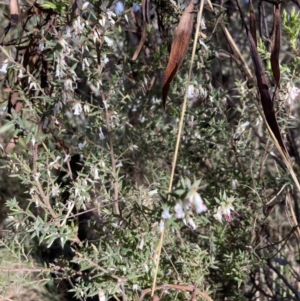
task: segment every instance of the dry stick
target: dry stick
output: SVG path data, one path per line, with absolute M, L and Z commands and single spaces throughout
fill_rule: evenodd
M 114 152 L 113 142 L 110 124 L 109 119 L 109 115 L 106 102 L 105 96 L 102 92 L 102 97 L 104 105 L 105 115 L 105 120 L 108 133 L 109 140 L 110 154 L 112 167 L 112 171 L 114 178 L 114 180 L 110 181 L 113 183 L 114 197 L 113 202 L 114 212 L 116 215 L 120 215 L 119 205 L 117 201 L 118 199 L 118 184 L 115 177 L 116 173 L 116 162 Z
M 0 272 L 9 272 L 13 273 L 26 272 L 32 273 L 43 272 L 52 272 L 56 270 L 60 270 L 61 268 L 57 266 L 56 266 L 52 268 L 0 268 Z
M 133 62 L 134 61 L 137 59 L 142 48 L 143 47 L 146 40 L 147 34 L 147 24 L 144 19 L 143 22 L 142 33 L 140 41 L 134 54 L 132 58 Z
M 195 288 L 195 286 L 189 285 L 182 285 L 164 284 L 166 285 L 159 286 L 154 289 L 157 290 L 168 290 L 173 289 L 177 291 L 186 291 L 194 293 L 195 295 L 199 295 L 200 296 L 208 301 L 213 301 L 206 293 L 202 292 L 198 289 Z M 138 301 L 142 301 L 145 297 L 151 290 L 150 288 L 142 291 L 142 294 Z
M 169 185 L 168 192 L 170 193 L 172 190 L 173 181 L 174 177 L 176 164 L 178 156 L 179 147 L 181 139 L 182 129 L 183 131 L 183 125 L 187 103 L 187 97 L 189 82 L 190 82 L 195 55 L 198 38 L 200 30 L 201 20 L 203 9 L 204 4 L 204 0 L 200 2 L 199 12 L 198 10 L 196 31 L 194 37 L 194 41 L 191 61 L 189 71 L 188 77 L 186 85 L 186 90 L 183 103 L 179 125 L 176 144 L 173 159 L 172 168 Z M 161 232 L 160 240 L 157 249 L 157 258 L 154 275 L 152 288 L 151 289 L 151 298 L 154 295 L 157 277 L 159 266 L 160 259 L 164 236 L 164 227 Z

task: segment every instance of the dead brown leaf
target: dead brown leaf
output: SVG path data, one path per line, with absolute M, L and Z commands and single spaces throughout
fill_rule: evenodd
M 249 19 L 250 31 L 251 33 L 256 46 L 257 46 L 257 42 L 256 27 L 256 22 L 254 9 L 252 0 L 250 0 L 249 3 Z
M 170 84 L 176 74 L 177 71 L 181 65 L 186 55 L 191 38 L 193 27 L 194 13 L 193 15 L 194 5 L 193 0 L 191 0 L 189 5 L 186 8 L 181 18 L 173 40 L 171 48 L 171 52 L 169 58 L 168 64 L 166 68 L 163 83 L 162 96 L 163 107 L 165 111 L 166 105 L 166 100 L 168 95 Z
M 148 24 L 150 23 L 149 11 L 150 9 L 150 0 L 142 0 L 142 12 L 144 21 Z
M 10 0 L 10 17 L 11 27 L 15 27 L 18 23 L 19 19 L 19 9 L 18 0 Z
M 281 19 L 280 8 L 280 4 L 275 4 L 274 9 L 274 20 L 273 31 L 271 47 L 271 66 L 274 78 L 278 87 L 280 87 L 280 74 L 279 57 L 281 45 Z
M 260 94 L 263 110 L 266 120 L 278 143 L 283 153 L 287 155 L 287 151 L 281 135 L 279 127 L 276 118 L 271 97 L 269 91 L 268 83 L 263 63 L 259 55 L 252 36 L 245 21 L 242 10 L 237 0 L 236 1 L 246 32 L 250 49 L 250 52 L 254 66 L 258 89 Z

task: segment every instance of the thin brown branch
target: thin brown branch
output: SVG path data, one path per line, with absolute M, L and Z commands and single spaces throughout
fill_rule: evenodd
M 295 296 L 295 300 L 300 300 L 299 297 L 297 289 L 290 284 L 290 283 L 282 274 L 276 267 L 272 265 L 271 261 L 269 260 L 267 263 L 267 264 L 277 275 L 285 284 L 291 291 Z
M 177 291 L 184 291 L 191 292 L 196 295 L 200 296 L 206 300 L 211 301 L 213 301 L 206 293 L 202 292 L 198 289 L 195 289 L 195 286 L 191 285 L 178 285 L 166 284 L 164 285 L 155 287 L 154 291 L 161 290 L 166 290 L 173 289 Z M 150 288 L 149 288 L 142 291 L 142 294 L 138 300 L 138 301 L 142 301 L 145 297 L 146 295 L 150 293 L 152 289 Z
M 114 214 L 119 215 L 120 215 L 120 211 L 118 201 L 117 203 L 119 191 L 118 190 L 118 184 L 116 178 L 115 179 L 116 173 L 116 163 L 114 151 L 113 140 L 110 124 L 109 113 L 107 109 L 107 102 L 104 94 L 102 94 L 102 98 L 104 105 L 105 117 L 106 127 L 108 132 L 110 152 L 110 155 L 112 167 L 112 172 L 114 179 L 110 180 L 113 188 L 114 195 L 113 196 L 113 202 Z

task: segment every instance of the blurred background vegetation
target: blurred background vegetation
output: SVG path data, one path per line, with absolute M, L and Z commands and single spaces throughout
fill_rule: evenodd
M 246 34 L 235 1 L 205 1 L 191 81 L 187 82 L 199 4 L 196 0 L 192 40 L 187 54 L 170 87 L 166 112 L 163 111 L 161 92 L 164 75 L 177 25 L 189 1 L 182 0 L 104 1 L 48 1 L 1 1 L 2 26 L 0 62 L 0 152 L 0 223 L 1 227 L 0 254 L 0 300 L 149 300 L 157 261 L 160 256 L 154 300 L 300 300 L 299 238 L 298 225 L 300 218 L 299 193 L 258 111 L 260 100 Z M 276 86 L 271 69 L 270 57 L 276 1 L 240 1 L 247 23 L 252 4 L 256 20 L 257 48 L 265 66 L 277 121 L 296 174 L 300 171 L 299 140 L 299 45 L 300 19 L 298 2 L 285 1 L 281 3 L 280 88 Z M 183 100 L 187 89 L 188 104 L 171 193 L 168 189 Z M 157 252 L 163 227 L 164 231 L 162 252 Z

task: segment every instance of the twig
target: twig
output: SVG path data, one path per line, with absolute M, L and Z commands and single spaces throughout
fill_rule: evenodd
M 114 203 L 113 204 L 114 210 L 114 214 L 119 215 L 120 215 L 119 205 L 117 201 L 118 199 L 118 184 L 115 177 L 116 173 L 116 162 L 114 152 L 113 141 L 110 124 L 109 119 L 109 114 L 107 109 L 107 105 L 105 97 L 105 96 L 102 92 L 102 99 L 104 104 L 105 116 L 105 120 L 108 133 L 110 151 L 109 149 L 111 159 L 112 169 L 112 173 L 114 177 L 115 178 L 111 181 L 113 188 L 114 195 L 113 199 Z
M 292 286 L 289 282 L 280 272 L 277 268 L 273 266 L 270 260 L 269 261 L 268 259 L 267 264 L 278 276 L 285 284 L 293 293 L 295 295 L 295 299 L 298 300 L 300 300 L 299 298 L 297 289 Z
M 253 78 L 252 74 L 244 58 L 239 49 L 228 30 L 224 23 L 222 21 L 219 23 L 225 35 L 227 40 L 233 51 L 235 55 L 235 56 L 239 58 L 243 64 L 244 69 L 246 72 L 246 73 L 250 80 L 251 79 Z M 212 12 L 217 16 L 217 12 L 214 9 L 212 4 L 210 0 L 207 0 L 207 2 Z
M 99 265 L 88 258 L 83 256 L 82 254 L 76 251 L 75 250 L 75 254 L 81 258 L 86 261 L 91 265 L 98 269 L 98 270 L 107 274 L 112 278 L 118 281 L 119 283 L 121 277 L 116 276 L 111 274 L 110 272 Z M 123 283 L 126 279 L 127 278 L 122 278 Z
M 56 267 L 52 268 L 0 268 L 0 272 L 11 272 L 15 273 L 22 272 L 29 272 L 33 273 L 40 272 L 53 272 L 54 270 L 58 270 L 61 268 L 59 267 Z
M 189 285 L 180 285 L 164 284 L 166 285 L 159 286 L 155 288 L 155 292 L 157 290 L 166 290 L 173 289 L 179 291 L 186 291 L 191 292 L 196 295 L 200 296 L 205 299 L 209 301 L 213 301 L 206 293 L 202 292 L 198 289 L 195 289 L 195 286 Z M 152 290 L 153 289 L 149 288 L 144 290 L 143 289 L 141 297 L 137 300 L 139 301 L 142 301 L 146 295 L 152 291 Z
M 36 174 L 35 173 L 34 178 L 35 182 L 37 186 L 39 192 L 42 198 L 44 204 L 47 208 L 51 214 L 54 219 L 58 218 L 50 203 L 48 196 L 46 196 Z

